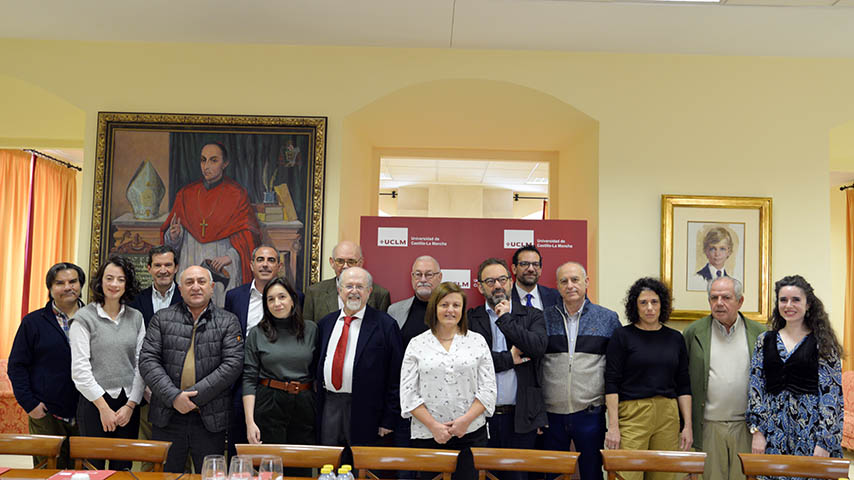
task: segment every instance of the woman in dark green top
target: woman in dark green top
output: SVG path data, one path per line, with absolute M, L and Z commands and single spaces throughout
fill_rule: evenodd
M 243 382 L 243 399 L 248 439 L 250 443 L 285 444 L 314 444 L 316 407 L 313 383 L 318 355 L 316 345 L 317 327 L 314 322 L 304 322 L 295 290 L 287 281 L 277 277 L 266 285 L 263 294 L 263 318 L 257 327 L 250 330 L 246 337 Z

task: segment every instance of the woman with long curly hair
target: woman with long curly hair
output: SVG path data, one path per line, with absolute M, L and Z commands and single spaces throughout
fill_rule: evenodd
M 92 302 L 78 310 L 72 318 L 69 333 L 71 352 L 71 377 L 82 397 L 78 403 L 77 419 L 82 436 L 137 439 L 139 426 L 139 411 L 136 407 L 143 397 L 144 383 L 138 368 L 139 353 L 145 336 L 145 329 L 142 313 L 127 305 L 140 291 L 131 260 L 118 255 L 112 255 L 98 270 L 91 282 Z M 110 469 L 117 470 L 130 468 L 131 462 L 110 461 Z M 105 460 L 89 460 L 100 470 L 105 466 Z
M 811 285 L 800 275 L 783 277 L 775 284 L 776 302 L 769 324 L 770 330 L 758 336 L 752 359 L 747 420 L 752 436 L 752 452 L 757 453 L 842 457 L 841 445 L 843 422 L 843 397 L 841 387 L 841 361 L 842 349 L 832 330 L 822 302 L 817 298 Z
M 646 277 L 638 280 L 629 288 L 625 303 L 626 316 L 630 323 L 615 331 L 608 344 L 605 375 L 605 394 L 608 416 L 608 429 L 604 446 L 609 449 L 660 450 L 689 450 L 693 441 L 691 415 L 691 394 L 686 344 L 680 332 L 664 325 L 669 319 L 672 309 L 672 298 L 669 288 L 657 279 Z M 645 478 L 672 478 L 672 474 L 647 473 Z M 642 472 L 622 472 L 626 479 L 641 478 Z M 679 430 L 680 412 L 684 421 L 684 429 Z

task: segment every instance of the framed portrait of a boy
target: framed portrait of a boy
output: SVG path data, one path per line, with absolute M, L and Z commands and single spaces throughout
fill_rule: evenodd
M 661 262 L 661 278 L 673 291 L 674 300 L 672 320 L 694 320 L 709 314 L 707 287 L 716 278 L 727 277 L 737 279 L 743 286 L 744 303 L 741 310 L 746 317 L 765 323 L 770 310 L 771 198 L 662 195 Z
M 144 288 L 151 280 L 146 269 L 149 249 L 162 244 L 175 249 L 178 272 L 191 265 L 200 265 L 210 271 L 214 286 L 214 302 L 221 306 L 228 291 L 253 280 L 252 255 L 259 245 L 273 246 L 279 253 L 279 273 L 301 291 L 318 278 L 323 205 L 326 117 L 259 116 L 100 112 L 98 116 L 90 268 L 95 269 L 111 254 L 117 253 L 132 259 Z

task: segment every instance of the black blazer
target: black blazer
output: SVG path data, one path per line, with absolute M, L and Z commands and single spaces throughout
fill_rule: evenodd
M 538 292 L 542 302 L 544 310 L 554 305 L 558 305 L 561 303 L 562 299 L 558 290 L 541 285 L 537 285 Z M 511 298 L 516 303 L 524 304 L 518 294 L 515 284 L 511 291 Z
M 383 427 L 391 430 L 396 429 L 400 416 L 399 381 L 403 353 L 400 332 L 396 321 L 386 313 L 367 306 L 360 328 L 355 355 L 353 370 L 351 416 L 351 441 L 353 445 L 373 445 L 379 443 L 378 428 Z M 329 340 L 340 311 L 340 309 L 323 317 L 318 324 L 319 332 L 319 358 L 317 370 L 318 410 L 318 421 L 322 422 L 323 405 L 325 400 L 325 388 L 324 367 Z
M 514 299 L 511 312 L 498 317 L 496 324 L 505 337 L 508 350 L 503 352 L 491 352 L 496 373 L 514 368 L 517 378 L 516 407 L 515 411 L 514 428 L 517 433 L 527 433 L 544 426 L 548 423 L 542 390 L 538 380 L 538 371 L 547 346 L 547 337 L 543 313 L 535 308 L 524 306 Z M 482 335 L 491 349 L 493 344 L 491 324 L 485 306 L 481 305 L 467 312 L 469 325 L 469 329 Z M 514 366 L 509 348 L 515 346 L 532 360 Z
M 150 321 L 154 314 L 152 299 L 153 285 L 140 292 L 128 306 L 136 309 L 142 313 L 146 329 L 147 329 Z M 172 296 L 170 306 L 179 303 L 183 301 L 181 294 L 176 283 L 175 290 Z

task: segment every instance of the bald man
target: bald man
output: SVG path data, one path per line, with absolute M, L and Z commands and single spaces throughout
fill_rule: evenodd
M 139 371 L 152 393 L 149 418 L 153 426 L 152 439 L 172 442 L 164 469 L 168 472 L 182 473 L 188 453 L 192 457 L 196 471 L 201 471 L 204 457 L 211 454 L 221 454 L 225 449 L 225 440 L 231 406 L 231 386 L 242 374 L 244 350 L 241 327 L 235 315 L 217 307 L 212 300 L 214 289 L 210 271 L 200 266 L 190 266 L 180 274 L 179 288 L 183 302 L 158 311 L 151 319 L 139 357 Z
M 338 294 L 338 285 L 342 272 L 352 267 L 363 267 L 364 263 L 361 248 L 352 241 L 345 240 L 336 245 L 329 260 L 330 265 L 335 272 L 335 277 L 320 282 L 309 287 L 305 296 L 303 312 L 304 319 L 318 322 L 325 316 L 335 311 L 342 309 L 344 305 Z M 374 283 L 372 293 L 367 301 L 367 305 L 377 310 L 384 312 L 388 310 L 390 303 L 390 296 L 388 290 Z

